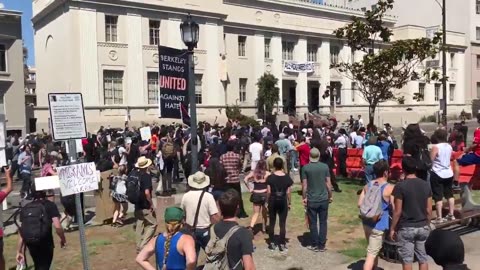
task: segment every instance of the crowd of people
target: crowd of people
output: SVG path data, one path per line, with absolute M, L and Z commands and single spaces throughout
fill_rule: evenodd
M 287 253 L 286 228 L 288 213 L 293 203 L 303 203 L 311 239 L 308 249 L 314 252 L 325 252 L 327 245 L 328 210 L 335 192 L 341 192 L 335 170 L 344 177 L 348 176 L 346 161 L 348 148 L 363 148 L 363 162 L 366 184 L 359 197 L 359 206 L 368 243 L 368 254 L 364 269 L 374 269 L 385 235 L 402 243 L 399 252 L 405 269 L 411 269 L 415 253 L 422 270 L 427 269 L 425 243 L 430 233 L 432 198 L 436 205 L 436 224 L 455 219 L 452 187 L 458 178 L 458 167 L 473 164 L 480 164 L 480 128 L 475 129 L 473 145 L 465 147 L 466 132 L 463 125 L 457 125 L 449 137 L 447 131 L 440 128 L 428 139 L 417 123 L 404 128 L 401 147 L 404 153 L 402 164 L 404 175 L 403 180 L 394 186 L 388 183 L 389 171 L 393 150 L 399 147 L 389 124 L 381 131 L 373 125 L 365 125 L 359 115 L 357 121 L 351 117 L 347 126 L 339 128 L 334 120 L 319 125 L 313 121 L 283 122 L 279 125 L 243 126 L 237 121 L 230 119 L 224 127 L 203 122 L 198 124 L 199 167 L 192 168 L 190 128 L 180 124 L 150 126 L 151 138 L 143 141 L 139 129 L 127 125 L 122 129 L 102 128 L 82 141 L 82 149 L 77 149 L 78 154 L 85 162 L 94 162 L 101 172 L 116 169 L 117 173 L 110 178 L 111 195 L 114 203 L 112 226 L 123 226 L 129 202 L 135 206 L 137 263 L 146 269 L 196 269 L 199 251 L 203 249 L 207 255 L 206 269 L 255 269 L 253 235 L 261 231 L 268 234 L 268 250 Z M 61 197 L 65 215 L 60 215 L 57 206 L 51 202 L 53 191 L 36 191 L 31 180 L 34 167 L 41 168 L 41 176 L 55 175 L 55 167 L 69 164 L 65 143 L 55 142 L 44 132 L 21 139 L 14 136 L 7 141 L 7 159 L 12 161 L 11 169 L 6 170 L 8 180 L 17 177 L 23 181 L 21 195 L 34 201 L 41 201 L 64 246 L 65 240 L 61 223 L 68 228 L 75 216 L 75 205 L 71 198 Z M 20 233 L 17 260 L 20 264 L 24 258 L 25 247 L 29 250 L 35 263 L 35 269 L 49 269 L 53 254 L 53 241 L 42 242 L 42 247 L 48 243 L 49 248 L 39 249 L 35 242 Z M 153 196 L 169 196 L 176 193 L 174 184 L 185 181 L 190 189 L 183 196 L 180 206 L 167 208 L 164 214 L 166 227 L 164 233 L 157 235 L 157 220 Z M 251 194 L 250 199 L 253 213 L 248 227 L 238 226 L 237 218 L 248 218 L 242 198 L 242 183 Z M 292 202 L 291 194 L 296 173 L 300 178 L 303 202 Z M 458 166 L 450 167 L 450 159 L 453 148 L 467 152 L 457 162 Z M 444 196 L 448 201 L 451 212 L 443 219 L 441 210 Z M 374 209 L 378 215 L 363 213 L 363 209 Z M 156 255 L 156 266 L 150 265 L 149 258 Z M 278 217 L 279 237 L 274 236 Z M 0 191 L 0 198 L 10 190 Z M 334 157 L 334 148 L 338 149 L 338 156 Z M 257 231 L 259 216 L 262 224 Z M 159 186 L 154 190 L 155 180 Z M 214 268 L 221 265 L 229 268 Z

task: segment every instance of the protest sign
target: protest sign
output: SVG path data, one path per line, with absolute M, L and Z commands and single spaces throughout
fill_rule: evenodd
M 151 131 L 150 127 L 142 127 L 144 128 L 140 128 L 141 139 L 144 141 L 149 141 L 151 138 Z
M 55 176 L 51 176 L 41 177 L 35 178 L 35 189 L 38 191 L 43 190 L 56 189 L 60 188 L 59 178 L 58 175 L 53 175 Z
M 163 118 L 170 118 L 181 119 L 181 104 L 187 108 L 188 108 L 188 84 L 189 80 L 188 63 L 188 55 L 185 51 L 163 46 L 159 46 L 159 85 L 160 89 L 159 94 L 159 115 Z
M 85 118 L 83 104 L 82 94 L 78 93 L 50 93 L 48 95 L 49 109 L 53 136 L 54 140 L 65 140 L 86 138 L 87 136 Z
M 59 167 L 57 169 L 62 196 L 66 196 L 74 194 L 96 190 L 98 189 L 98 174 L 95 165 L 92 161 L 91 163 L 84 163 L 72 165 L 67 166 Z

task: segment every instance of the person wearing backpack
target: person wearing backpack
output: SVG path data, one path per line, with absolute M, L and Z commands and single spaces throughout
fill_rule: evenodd
M 177 150 L 174 143 L 172 138 L 168 135 L 162 139 L 162 146 L 161 150 L 164 163 L 164 168 L 162 174 L 162 185 L 163 189 L 160 196 L 169 196 L 174 193 L 172 187 L 174 175 L 174 171 L 175 163 L 178 162 L 177 157 Z
M 429 183 L 417 177 L 417 159 L 411 156 L 404 156 L 402 162 L 402 168 L 405 173 L 405 179 L 394 187 L 392 194 L 394 197 L 394 210 L 392 222 L 390 228 L 390 238 L 393 241 L 398 241 L 398 253 L 400 256 L 404 270 L 412 269 L 414 258 L 418 260 L 420 270 L 428 270 L 428 256 L 425 249 L 425 243 L 430 233 L 430 224 L 432 213 L 432 192 Z
M 17 248 L 16 260 L 18 264 L 25 264 L 25 249 L 27 247 L 32 258 L 36 270 L 49 270 L 53 259 L 54 249 L 54 242 L 52 232 L 52 224 L 60 240 L 60 245 L 63 249 L 66 245 L 66 240 L 64 232 L 60 222 L 60 214 L 56 204 L 46 199 L 46 193 L 43 191 L 36 191 L 32 188 L 33 201 L 22 207 L 19 213 L 21 224 L 19 228 L 19 238 Z
M 382 247 L 385 231 L 389 229 L 390 218 L 389 213 L 390 205 L 393 204 L 393 196 L 392 198 L 393 185 L 388 184 L 389 167 L 388 162 L 384 160 L 381 160 L 373 165 L 373 171 L 378 178 L 367 184 L 363 189 L 358 201 L 358 206 L 360 209 L 360 213 L 366 238 L 368 242 L 367 255 L 363 268 L 363 270 L 369 270 L 376 269 L 378 262 L 378 255 Z
M 168 207 L 165 211 L 164 217 L 166 226 L 166 232 L 158 234 L 156 237 L 149 241 L 136 258 L 136 262 L 145 270 L 154 270 L 158 269 L 165 270 L 194 270 L 196 266 L 196 262 L 195 243 L 193 237 L 182 232 L 185 217 L 184 212 L 181 208 L 175 207 Z M 149 260 L 154 254 L 156 258 L 156 267 L 152 266 Z
M 118 170 L 118 176 L 112 176 L 110 181 L 110 188 L 111 192 L 110 194 L 112 198 L 114 205 L 114 209 L 112 222 L 112 226 L 116 227 L 124 225 L 124 213 L 126 213 L 128 209 L 127 197 L 126 192 L 126 182 L 128 178 L 126 174 L 126 170 L 127 170 L 126 166 L 120 166 Z
M 210 240 L 205 250 L 206 256 L 206 260 L 203 270 L 255 270 L 255 266 L 252 254 L 254 250 L 253 245 L 253 235 L 247 228 L 238 225 L 237 215 L 240 205 L 240 195 L 235 189 L 229 189 L 221 195 L 218 201 L 219 206 L 223 219 L 218 223 L 214 225 L 210 228 Z
M 127 200 L 135 206 L 134 215 L 136 219 L 135 231 L 136 233 L 136 244 L 137 252 L 140 252 L 143 247 L 153 238 L 157 227 L 157 223 L 155 210 L 152 198 L 152 192 L 153 188 L 152 183 L 152 177 L 148 170 L 152 164 L 151 160 L 143 156 L 139 157 L 135 165 L 136 169 L 133 170 L 129 175 L 126 182 L 126 190 Z

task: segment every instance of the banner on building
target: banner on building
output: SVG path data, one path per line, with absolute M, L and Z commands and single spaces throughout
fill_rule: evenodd
M 159 46 L 159 116 L 163 118 L 170 118 L 181 119 L 181 105 L 188 106 L 188 55 L 185 51 L 163 46 Z
M 285 61 L 284 64 L 284 70 L 285 72 L 302 73 L 311 73 L 315 71 L 315 67 L 314 62 L 296 63 L 298 62 L 290 61 Z

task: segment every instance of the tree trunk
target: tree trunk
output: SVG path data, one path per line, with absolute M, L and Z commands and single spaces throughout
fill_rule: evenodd
M 375 115 L 376 106 L 372 105 L 370 105 L 369 108 L 369 125 L 374 125 L 374 121 Z

